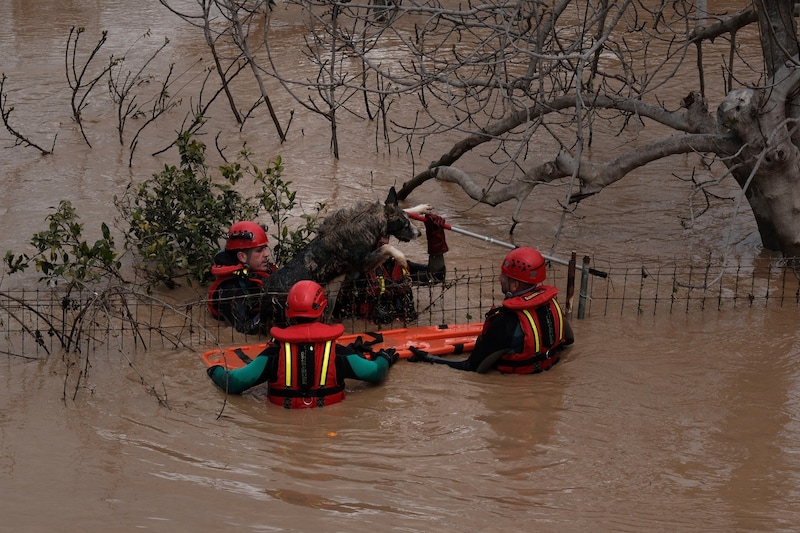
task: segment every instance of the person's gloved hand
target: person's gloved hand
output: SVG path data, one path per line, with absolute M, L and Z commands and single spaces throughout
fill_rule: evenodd
M 426 213 L 424 223 L 426 230 L 426 234 L 428 250 L 428 255 L 441 255 L 447 252 L 449 248 L 446 241 L 445 232 L 445 227 L 446 223 L 444 218 L 436 214 Z
M 413 355 L 407 359 L 410 362 L 431 362 L 429 354 L 425 351 L 410 345 L 409 349 Z
M 366 353 L 370 353 L 370 350 L 368 346 L 364 344 L 362 337 L 359 335 L 354 342 L 347 345 L 346 348 L 352 352 L 362 356 Z
M 222 366 L 218 365 L 214 365 L 206 369 L 206 371 L 209 377 L 213 379 L 216 372 L 217 374 L 217 370 L 220 370 L 220 373 L 224 372 L 224 368 Z
M 387 360 L 390 367 L 399 360 L 399 355 L 394 348 L 390 348 L 386 349 L 382 349 L 377 352 L 376 357 L 381 357 Z
M 261 316 L 259 312 L 247 320 L 242 323 L 236 322 L 235 328 L 238 332 L 243 333 L 250 335 L 254 335 L 259 333 L 261 321 Z

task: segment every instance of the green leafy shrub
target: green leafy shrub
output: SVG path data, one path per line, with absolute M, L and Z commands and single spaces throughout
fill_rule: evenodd
M 290 189 L 292 182 L 282 179 L 283 165 L 279 155 L 267 168 L 262 169 L 250 161 L 250 152 L 245 149 L 240 152 L 240 159 L 248 163 L 243 167 L 239 162 L 221 169 L 224 176 L 235 175 L 238 180 L 246 174 L 252 175 L 255 184 L 259 184 L 261 188 L 255 199 L 260 209 L 268 213 L 272 221 L 271 234 L 272 251 L 271 258 L 276 265 L 282 265 L 295 255 L 299 249 L 307 244 L 315 232 L 321 212 L 325 207 L 324 202 L 318 202 L 314 207 L 313 213 L 309 214 L 302 211 L 295 216 L 304 222 L 293 227 L 289 223 L 293 212 L 299 208 L 296 192 Z
M 176 287 L 178 278 L 206 282 L 210 280 L 210 263 L 219 246 L 219 242 L 233 220 L 250 219 L 257 213 L 258 206 L 247 200 L 228 183 L 220 184 L 214 183 L 208 173 L 205 157 L 205 145 L 184 132 L 177 143 L 181 166 L 165 166 L 164 170 L 142 183 L 129 185 L 123 195 L 113 199 L 122 219 L 127 224 L 126 243 L 128 248 L 136 250 L 140 268 L 150 287 L 161 282 L 170 288 Z
M 215 183 L 209 175 L 204 144 L 185 132 L 177 143 L 180 159 L 179 166 L 165 166 L 164 170 L 140 184 L 129 184 L 122 195 L 113 197 L 119 215 L 116 222 L 125 237 L 125 250 L 132 252 L 136 267 L 146 281 L 146 289 L 162 283 L 169 288 L 176 288 L 181 280 L 204 283 L 211 281 L 210 266 L 230 225 L 237 220 L 255 220 L 259 213 L 268 212 L 273 224 L 270 242 L 273 248 L 273 261 L 279 266 L 306 244 L 314 232 L 323 203 L 316 204 L 314 214 L 294 214 L 303 222 L 293 230 L 288 222 L 299 206 L 295 192 L 290 189 L 291 181 L 282 180 L 283 164 L 279 156 L 263 169 L 250 162 L 250 152 L 243 148 L 240 161 L 220 167 L 223 183 Z M 55 213 L 47 217 L 49 229 L 34 235 L 31 241 L 38 251 L 33 257 L 7 252 L 4 259 L 9 274 L 24 271 L 32 261 L 43 275 L 40 279 L 53 286 L 63 279 L 72 287 L 111 278 L 124 282 L 120 257 L 107 224 L 101 224 L 103 238 L 90 245 L 80 237 L 83 227 L 70 201 L 62 201 Z M 253 197 L 245 197 L 233 188 L 244 176 L 251 176 L 262 189 Z
M 55 212 L 47 217 L 48 229 L 34 234 L 30 242 L 38 252 L 32 256 L 25 254 L 16 255 L 9 251 L 5 254 L 4 261 L 10 273 L 26 270 L 32 261 L 42 275 L 39 279 L 54 287 L 61 280 L 66 281 L 68 290 L 93 282 L 97 282 L 109 276 L 122 281 L 120 256 L 117 252 L 114 240 L 106 223 L 101 224 L 102 237 L 90 245 L 82 236 L 83 225 L 70 201 L 62 200 Z

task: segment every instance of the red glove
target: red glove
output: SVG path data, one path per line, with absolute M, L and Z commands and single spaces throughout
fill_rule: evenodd
M 424 220 L 429 255 L 441 255 L 445 253 L 449 250 L 446 240 L 444 227 L 446 223 L 444 218 L 438 215 L 427 213 Z

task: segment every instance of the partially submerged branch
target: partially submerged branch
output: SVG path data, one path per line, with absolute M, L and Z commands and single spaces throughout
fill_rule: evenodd
M 91 146 L 83 126 L 82 115 L 83 110 L 88 106 L 88 97 L 96 85 L 115 64 L 114 59 L 98 73 L 92 76 L 87 73 L 95 57 L 107 40 L 107 31 L 103 31 L 100 38 L 84 63 L 79 67 L 77 55 L 80 35 L 85 32 L 85 28 L 81 27 L 77 28 L 73 26 L 70 31 L 65 52 L 65 63 L 67 80 L 72 92 L 70 101 L 72 110 L 73 118 L 76 122 L 87 145 Z
M 247 18 L 245 22 L 240 19 L 239 12 L 241 8 L 237 3 L 230 0 L 224 0 L 224 6 L 227 10 L 231 26 L 233 41 L 239 48 L 246 59 L 260 90 L 262 100 L 266 105 L 275 128 L 282 144 L 286 139 L 286 134 L 277 115 L 267 91 L 266 86 L 259 70 L 255 57 L 248 43 L 249 31 L 244 28 L 249 26 L 253 11 L 245 12 Z
M 45 149 L 34 142 L 14 128 L 11 124 L 9 118 L 14 109 L 14 106 L 9 107 L 7 101 L 7 95 L 5 91 L 5 84 L 7 77 L 4 72 L 0 77 L 0 115 L 6 130 L 15 138 L 14 146 L 27 146 L 36 149 L 43 155 L 48 155 L 53 153 L 57 135 L 53 139 L 53 144 L 49 150 Z
M 120 145 L 124 145 L 124 131 L 128 118 L 137 118 L 145 115 L 144 106 L 154 99 L 161 101 L 167 93 L 167 82 L 162 83 L 162 90 L 155 95 L 149 98 L 141 105 L 136 101 L 139 96 L 135 91 L 136 88 L 151 81 L 152 77 L 145 75 L 147 68 L 169 44 L 169 39 L 165 38 L 163 42 L 139 68 L 136 72 L 128 71 L 123 77 L 122 70 L 126 57 L 116 58 L 112 57 L 110 61 L 109 78 L 108 85 L 112 100 L 116 104 L 118 121 L 117 130 Z M 143 37 L 150 36 L 148 31 Z M 170 67 L 170 75 L 173 67 Z M 133 48 L 133 44 L 129 50 Z

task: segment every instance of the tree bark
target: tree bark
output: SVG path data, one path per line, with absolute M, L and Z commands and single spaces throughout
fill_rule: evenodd
M 744 190 L 757 222 L 763 245 L 769 249 L 782 251 L 786 257 L 800 257 L 800 151 L 793 141 L 793 132 L 798 126 L 795 120 L 787 117 L 787 103 L 800 86 L 800 74 L 794 66 L 799 58 L 795 57 L 795 61 L 779 69 L 763 88 L 758 90 L 742 89 L 730 92 L 717 111 L 720 121 L 739 137 L 743 144 L 742 150 L 727 165 L 734 169 L 733 176 Z

